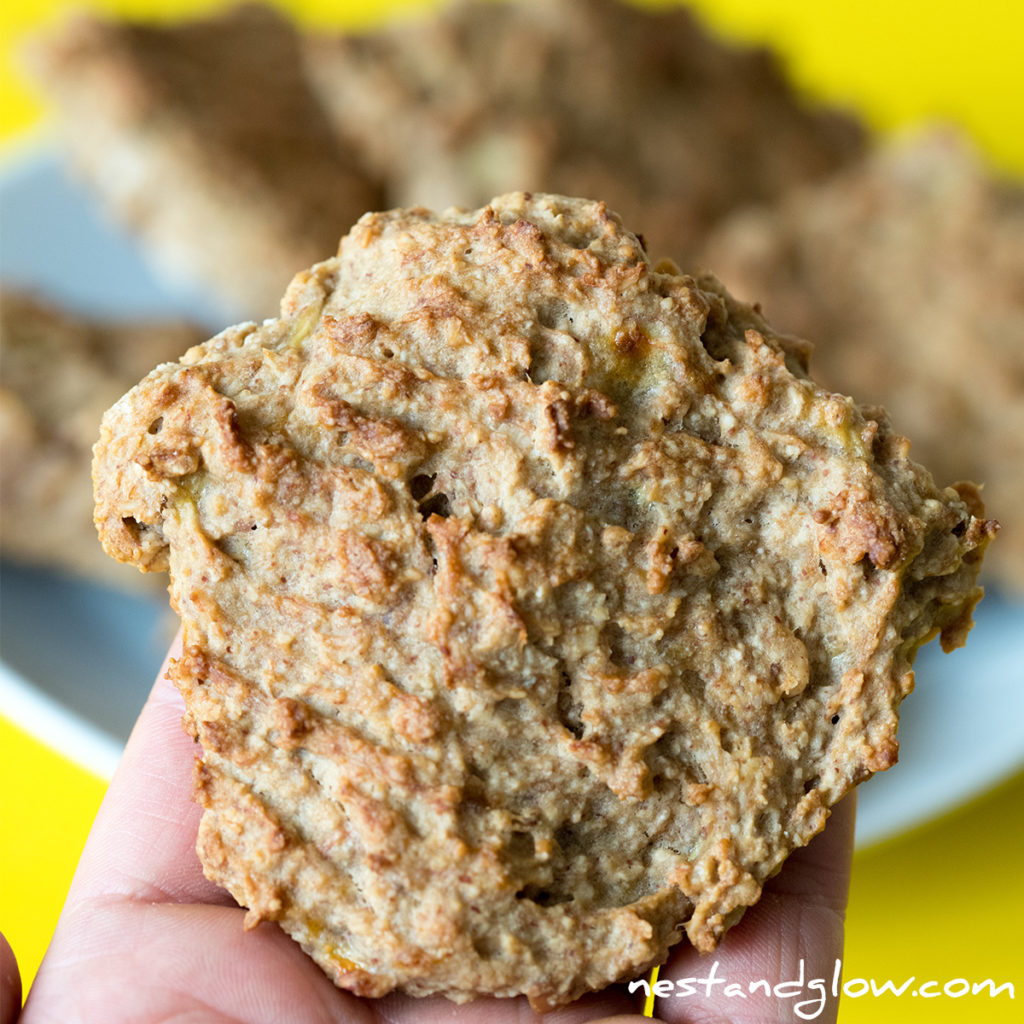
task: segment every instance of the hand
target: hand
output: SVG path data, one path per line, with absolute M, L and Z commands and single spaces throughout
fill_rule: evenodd
M 52 941 L 20 1019 L 14 984 L 5 984 L 0 1006 L 0 1024 L 70 1024 L 75 1021 L 120 1024 L 187 1020 L 196 1024 L 324 1024 L 343 1021 L 347 1024 L 435 1024 L 525 1024 L 535 1018 L 524 999 L 481 1000 L 458 1006 L 442 998 L 417 1000 L 397 995 L 364 1001 L 338 989 L 282 930 L 267 922 L 246 933 L 242 927 L 243 914 L 228 894 L 205 879 L 193 846 L 201 810 L 190 801 L 194 746 L 181 727 L 182 699 L 161 672 L 132 736 L 92 829 Z M 790 977 L 803 956 L 809 977 L 820 977 L 840 955 L 853 819 L 852 806 L 839 809 L 825 835 L 792 857 L 783 872 L 712 957 L 699 957 L 685 944 L 661 971 L 662 980 L 707 974 L 712 961 L 718 959 L 720 976 L 733 983 L 764 977 L 771 983 Z M 546 1024 L 639 1023 L 643 997 L 619 985 L 544 1017 Z M 753 1020 L 790 1007 L 748 998 L 749 1011 L 718 993 L 711 1000 L 671 998 L 659 1001 L 658 1010 L 668 1021 Z M 12 953 L 0 942 L 0 978 L 17 977 Z M 834 1021 L 834 1005 L 818 1020 Z

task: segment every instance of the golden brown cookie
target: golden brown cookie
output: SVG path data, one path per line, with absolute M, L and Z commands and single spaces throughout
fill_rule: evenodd
M 970 478 L 983 486 L 986 505 L 1003 526 L 997 556 L 985 564 L 988 575 L 1017 594 L 1024 590 L 1024 187 L 997 178 L 965 140 L 949 132 L 932 131 L 890 143 L 867 160 L 825 184 L 797 192 L 775 207 L 747 210 L 728 221 L 709 242 L 705 258 L 743 298 L 760 299 L 771 323 L 816 341 L 810 368 L 827 386 L 885 406 L 895 426 L 913 440 L 912 456 L 926 463 L 941 483 Z
M 157 267 L 174 278 L 198 285 L 239 318 L 270 315 L 294 271 L 329 253 L 361 213 L 376 204 L 377 190 L 352 154 L 341 147 L 305 76 L 297 32 L 290 21 L 270 8 L 247 4 L 214 17 L 176 24 L 134 22 L 81 15 L 34 45 L 29 64 L 57 107 L 62 141 L 68 146 L 75 167 L 94 192 L 141 241 Z
M 143 579 L 106 558 L 97 540 L 93 517 L 94 504 L 90 474 L 91 452 L 104 410 L 155 364 L 177 358 L 204 337 L 197 327 L 177 321 L 111 322 L 76 315 L 23 292 L 7 289 L 0 292 L 0 546 L 3 556 L 21 563 L 47 566 L 123 587 L 138 587 Z
M 738 205 L 774 198 L 796 183 L 820 179 L 862 153 L 865 135 L 852 119 L 823 108 L 814 109 L 788 84 L 770 53 L 727 44 L 705 30 L 690 11 L 680 7 L 651 10 L 618 0 L 517 0 L 499 3 L 462 0 L 434 12 L 361 34 L 313 36 L 305 41 L 313 80 L 342 137 L 355 147 L 387 185 L 389 205 L 478 206 L 506 190 L 529 189 L 602 197 L 647 239 L 651 251 L 689 265 L 709 225 Z
M 971 485 L 940 491 L 881 415 L 819 388 L 804 375 L 802 344 L 780 337 L 711 278 L 696 281 L 667 264 L 652 268 L 637 240 L 603 204 L 548 195 L 511 194 L 474 213 L 403 210 L 363 217 L 332 258 L 295 277 L 278 320 L 232 328 L 150 375 L 107 413 L 95 458 L 97 521 L 108 553 L 146 569 L 170 569 L 173 602 L 184 620 L 184 655 L 171 672 L 187 703 L 187 724 L 202 746 L 196 793 L 205 809 L 197 845 L 206 872 L 260 920 L 278 921 L 339 985 L 363 995 L 443 993 L 453 999 L 525 993 L 539 1010 L 648 970 L 683 936 L 710 951 L 794 848 L 808 842 L 849 787 L 897 760 L 897 707 L 912 687 L 915 650 L 935 634 L 954 647 L 968 631 L 982 549 L 992 531 Z

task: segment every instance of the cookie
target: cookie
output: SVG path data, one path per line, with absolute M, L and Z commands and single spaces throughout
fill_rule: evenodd
M 615 0 L 527 0 L 499 3 L 468 1 L 358 35 L 314 35 L 305 44 L 313 79 L 341 137 L 357 149 L 386 184 L 389 205 L 478 206 L 506 190 L 529 189 L 602 197 L 647 239 L 652 251 L 689 265 L 709 225 L 738 205 L 773 198 L 796 183 L 822 178 L 861 154 L 865 136 L 857 122 L 833 110 L 814 109 L 791 87 L 768 52 L 726 44 L 708 33 L 688 10 L 678 7 L 649 10 Z
M 269 8 L 247 5 L 210 18 L 176 24 L 133 22 L 81 15 L 37 42 L 28 55 L 30 68 L 56 106 L 61 137 L 79 174 L 116 217 L 139 238 L 148 257 L 170 278 L 202 289 L 235 318 L 271 315 L 295 270 L 329 253 L 361 213 L 375 205 L 379 194 L 354 155 L 341 147 L 304 74 L 297 32 L 290 21 Z
M 913 685 L 913 654 L 936 633 L 953 648 L 969 629 L 981 553 L 992 531 L 972 485 L 940 491 L 881 414 L 817 387 L 804 373 L 805 345 L 775 334 L 753 308 L 733 300 L 714 278 L 688 278 L 667 262 L 652 266 L 638 240 L 603 203 L 519 192 L 475 212 L 400 210 L 363 217 L 332 258 L 295 277 L 276 320 L 232 328 L 147 377 L 106 414 L 94 461 L 99 532 L 110 555 L 148 570 L 170 569 L 172 601 L 184 622 L 184 653 L 171 672 L 187 703 L 187 726 L 202 746 L 195 792 L 204 809 L 197 847 L 206 873 L 249 909 L 248 922 L 278 921 L 339 985 L 364 996 L 441 993 L 453 999 L 524 994 L 539 1011 L 648 970 L 683 936 L 709 952 L 794 848 L 807 843 L 850 787 L 897 760 L 897 707 Z
M 104 410 L 155 364 L 176 358 L 205 337 L 197 327 L 177 321 L 109 322 L 75 315 L 26 292 L 8 289 L 0 293 L 0 451 L 0 551 L 6 559 L 29 565 L 54 568 L 86 578 L 128 588 L 155 583 L 110 561 L 99 546 L 93 521 L 94 502 L 90 474 L 91 452 Z
M 1012 593 L 1024 593 L 1024 320 L 1024 187 L 998 179 L 964 138 L 950 132 L 928 131 L 891 142 L 862 163 L 822 185 L 796 192 L 780 204 L 737 213 L 710 238 L 704 259 L 744 298 L 761 298 L 766 316 L 777 326 L 816 340 L 811 369 L 826 386 L 884 406 L 896 427 L 913 439 L 912 455 L 925 463 L 943 484 L 966 478 L 983 485 L 986 504 L 1002 524 L 998 557 L 987 563 L 986 575 Z

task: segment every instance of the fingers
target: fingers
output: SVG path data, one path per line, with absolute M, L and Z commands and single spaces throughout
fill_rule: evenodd
M 32 990 L 21 1024 L 53 1024 L 58 1021 L 103 1022 L 107 1024 L 148 1024 L 173 1021 L 193 1021 L 208 1024 L 298 1024 L 375 1024 L 374 1010 L 363 1001 L 338 991 L 318 967 L 278 928 L 265 924 L 246 932 L 242 926 L 243 912 L 237 908 L 179 903 L 150 903 L 123 899 L 105 899 L 91 906 L 88 920 L 75 920 Z
M 603 1017 L 598 1020 L 588 1022 L 588 1024 L 652 1024 L 651 1018 L 633 1014 L 619 1015 L 612 1017 Z M 655 1020 L 653 1024 L 659 1024 L 659 1022 Z
M 689 945 L 679 950 L 661 971 L 659 980 L 671 983 L 664 988 L 668 994 L 656 1000 L 655 1013 L 669 1024 L 708 1024 L 727 1021 L 731 1024 L 767 1024 L 774 1021 L 793 1022 L 795 1006 L 820 1024 L 828 1024 L 836 1019 L 838 999 L 837 963 L 842 961 L 843 925 L 853 844 L 855 797 L 851 794 L 836 807 L 826 829 L 805 848 L 793 853 L 778 876 L 767 883 L 761 899 L 727 935 L 716 952 L 701 957 Z
M 197 748 L 182 728 L 183 702 L 165 674 L 171 658 L 180 657 L 180 636 L 175 641 L 136 724 L 93 827 L 71 889 L 69 904 L 104 896 L 121 896 L 156 902 L 230 902 L 228 896 L 204 878 L 194 847 L 201 812 L 191 799 L 193 765 Z
M 615 987 L 602 992 L 589 995 L 569 1006 L 541 1015 L 531 1010 L 525 998 L 501 999 L 487 999 L 456 1006 L 443 997 L 424 999 L 394 994 L 377 1001 L 375 1008 L 379 1024 L 484 1024 L 554 1024 L 650 1024 L 650 1020 L 634 1012 L 637 1008 L 636 1001 L 621 988 Z

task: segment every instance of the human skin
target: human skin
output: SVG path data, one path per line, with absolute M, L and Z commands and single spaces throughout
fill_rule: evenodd
M 444 998 L 414 999 L 399 995 L 366 1001 L 338 989 L 283 931 L 267 922 L 246 933 L 241 925 L 244 913 L 228 894 L 204 878 L 194 846 L 201 809 L 191 801 L 194 744 L 181 728 L 182 700 L 162 670 L 136 725 L 92 829 L 54 935 L 20 1017 L 16 964 L 9 946 L 0 941 L 0 1024 L 92 1024 L 156 1024 L 160 1022 L 272 1024 L 526 1024 L 539 1019 L 524 999 L 477 1000 L 457 1007 Z M 660 972 L 662 981 L 706 976 L 716 960 L 718 976 L 746 991 L 751 981 L 780 982 L 798 977 L 801 958 L 806 978 L 832 978 L 835 961 L 842 956 L 843 922 L 853 838 L 854 800 L 848 797 L 837 807 L 825 832 L 789 858 L 782 873 L 766 885 L 762 898 L 729 933 L 716 952 L 703 957 L 683 942 Z M 793 1000 L 728 996 L 723 985 L 713 986 L 709 997 L 659 999 L 656 1009 L 666 1024 L 756 1024 L 792 1019 Z M 544 1016 L 545 1024 L 640 1024 L 643 994 L 619 985 Z M 838 1005 L 830 999 L 816 1019 L 824 1024 L 835 1021 Z M 181 647 L 176 643 L 167 657 L 176 657 Z

